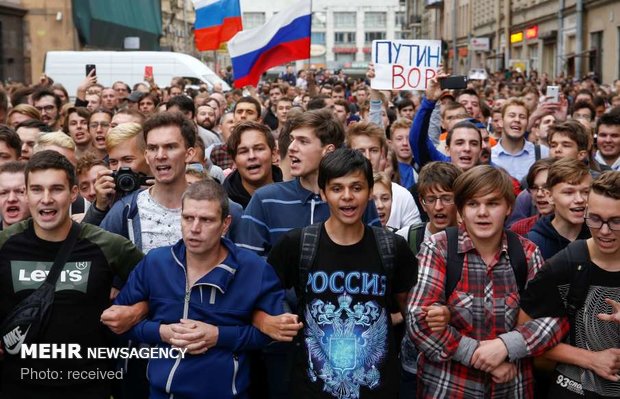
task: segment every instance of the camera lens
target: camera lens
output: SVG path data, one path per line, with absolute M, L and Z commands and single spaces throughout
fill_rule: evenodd
M 124 192 L 131 192 L 135 190 L 136 188 L 136 182 L 132 175 L 126 174 L 122 175 L 119 175 L 117 181 L 117 189 Z

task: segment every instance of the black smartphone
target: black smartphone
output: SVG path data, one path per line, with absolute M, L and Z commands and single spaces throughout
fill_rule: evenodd
M 446 78 L 440 79 L 440 87 L 443 91 L 443 89 L 463 89 L 467 88 L 468 77 L 463 75 L 457 76 L 451 76 Z
M 94 70 L 95 71 L 93 75 L 94 76 L 96 76 L 96 65 L 94 64 L 86 64 L 85 68 L 86 72 L 86 76 L 89 76 L 90 72 Z

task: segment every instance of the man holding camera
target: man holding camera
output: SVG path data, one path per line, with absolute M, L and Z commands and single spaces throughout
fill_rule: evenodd
M 85 216 L 84 221 L 92 224 L 99 225 L 116 200 L 129 192 L 123 190 L 115 184 L 120 177 L 127 178 L 130 173 L 136 180 L 140 176 L 150 175 L 150 168 L 146 161 L 144 153 L 146 146 L 142 126 L 137 123 L 130 122 L 121 124 L 111 129 L 106 137 L 106 147 L 109 158 L 109 167 L 98 171 L 95 186 L 96 198 Z

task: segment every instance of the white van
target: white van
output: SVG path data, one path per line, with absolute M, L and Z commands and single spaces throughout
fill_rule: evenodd
M 179 76 L 188 79 L 194 84 L 206 83 L 210 90 L 215 83 L 220 83 L 226 92 L 231 87 L 202 62 L 195 58 L 186 54 L 173 52 L 139 51 L 49 51 L 46 55 L 44 65 L 45 74 L 65 87 L 72 98 L 76 95 L 77 88 L 86 76 L 85 66 L 93 63 L 96 67 L 97 81 L 105 87 L 110 87 L 115 81 L 122 81 L 132 86 L 136 83 L 144 82 L 145 67 L 152 67 L 154 80 L 159 87 L 169 86 L 172 78 Z

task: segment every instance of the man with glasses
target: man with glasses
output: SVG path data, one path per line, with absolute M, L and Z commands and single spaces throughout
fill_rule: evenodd
M 116 92 L 119 103 L 121 103 L 126 99 L 130 92 L 130 90 L 129 86 L 125 83 L 121 81 L 117 81 L 116 83 L 115 81 L 112 87 Z
M 32 99 L 34 106 L 41 114 L 41 120 L 50 127 L 50 131 L 55 131 L 60 130 L 60 112 L 61 102 L 60 98 L 53 93 L 53 91 L 46 89 L 39 89 L 32 94 Z
M 607 171 L 593 181 L 587 202 L 588 208 L 585 220 L 592 237 L 586 240 L 578 240 L 556 255 L 549 263 L 544 266 L 530 283 L 521 298 L 521 309 L 520 320 L 525 321 L 530 318 L 557 317 L 570 324 L 570 333 L 566 340 L 547 352 L 543 357 L 558 362 L 548 397 L 576 398 L 591 397 L 617 397 L 620 392 L 620 350 L 618 346 L 620 331 L 617 324 L 609 322 L 619 320 L 617 307 L 620 295 L 620 171 Z M 582 295 L 581 301 L 573 303 L 569 297 L 579 284 Z M 568 311 L 571 304 L 575 311 Z
M 93 148 L 100 159 L 104 159 L 107 155 L 107 152 L 105 144 L 106 140 L 105 140 L 113 115 L 109 110 L 102 108 L 97 108 L 91 115 L 88 122 L 89 131 L 92 139 L 92 144 Z

